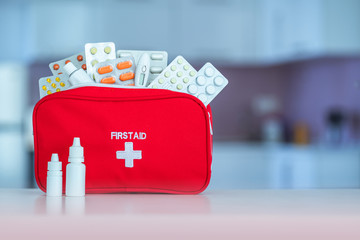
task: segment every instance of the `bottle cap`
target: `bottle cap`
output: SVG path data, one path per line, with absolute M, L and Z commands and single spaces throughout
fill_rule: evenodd
M 59 160 L 58 154 L 57 153 L 53 153 L 51 159 L 52 160 L 48 162 L 48 171 L 61 171 L 62 169 L 62 164 Z
M 83 148 L 80 144 L 80 139 L 79 137 L 75 137 L 73 141 L 73 145 L 70 147 L 69 152 L 69 162 L 84 162 L 84 152 Z
M 70 62 L 66 64 L 65 63 L 64 69 L 67 74 L 70 75 L 75 71 L 78 69 L 74 66 L 74 64 Z

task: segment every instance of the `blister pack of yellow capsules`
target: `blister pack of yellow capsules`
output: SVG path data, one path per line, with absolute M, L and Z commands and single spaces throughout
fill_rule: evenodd
M 60 74 L 62 75 L 45 77 L 39 79 L 39 86 L 40 98 L 42 98 L 47 95 L 51 94 L 55 92 L 59 92 L 67 89 L 71 86 L 68 80 L 68 76 L 63 74 Z

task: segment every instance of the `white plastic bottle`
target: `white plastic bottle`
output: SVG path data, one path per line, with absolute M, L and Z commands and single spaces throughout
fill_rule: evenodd
M 91 82 L 94 83 L 94 82 L 86 72 L 81 68 L 77 69 L 74 65 L 73 63 L 69 62 L 64 67 L 65 72 L 69 75 L 69 81 L 72 86 L 79 84 Z
M 84 150 L 80 143 L 80 138 L 74 137 L 73 144 L 70 148 L 69 153 L 69 162 L 66 168 L 66 196 L 85 196 L 85 173 L 86 169 L 84 163 L 83 165 L 84 159 Z
M 46 195 L 49 196 L 62 196 L 62 175 L 63 177 L 62 168 L 62 164 L 59 160 L 58 154 L 54 153 L 53 155 L 52 153 L 51 161 L 48 162 L 47 180 L 46 187 Z

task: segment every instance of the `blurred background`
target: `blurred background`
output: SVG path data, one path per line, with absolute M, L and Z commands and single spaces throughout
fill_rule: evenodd
M 49 63 L 83 51 L 84 43 L 113 41 L 118 49 L 163 50 L 169 52 L 169 63 L 178 55 L 183 55 L 197 70 L 209 60 L 229 79 L 229 85 L 211 104 L 213 111 L 214 143 L 213 176 L 210 189 L 267 188 L 360 188 L 360 0 L 189 0 L 173 1 L 151 0 L 80 0 L 70 1 L 20 0 L 0 1 L 0 187 L 36 187 L 33 179 L 33 148 L 31 116 L 33 107 L 39 99 L 38 78 L 51 75 Z

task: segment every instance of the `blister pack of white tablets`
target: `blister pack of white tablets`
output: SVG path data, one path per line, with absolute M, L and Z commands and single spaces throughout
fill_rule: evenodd
M 59 75 L 63 74 L 67 75 L 63 68 L 68 62 L 72 62 L 76 68 L 81 68 L 85 70 L 86 72 L 87 68 L 85 55 L 83 51 L 82 53 L 77 54 L 61 60 L 54 62 L 50 63 L 49 66 L 50 69 L 54 76 L 55 75 Z
M 39 79 L 39 86 L 40 98 L 42 98 L 47 95 L 51 94 L 55 92 L 59 92 L 67 89 L 71 86 L 68 80 L 70 78 L 65 74 L 60 74 L 62 75 L 45 77 Z
M 111 42 L 104 42 L 102 43 L 89 43 L 85 44 L 85 52 L 86 62 L 87 72 L 91 78 L 94 78 L 93 74 L 95 71 L 94 66 L 98 63 L 110 60 L 116 59 L 115 43 Z
M 128 50 L 118 50 L 117 52 L 117 56 L 118 58 L 130 56 L 133 56 L 135 60 L 136 66 L 140 68 L 141 70 L 142 66 L 138 66 L 140 58 L 144 53 L 149 55 L 150 59 L 150 65 L 149 76 L 147 81 L 148 85 L 167 67 L 168 61 L 168 53 L 165 51 L 150 51 Z
M 131 56 L 129 57 L 119 58 L 99 63 L 94 66 L 95 71 L 94 72 L 95 81 L 100 83 L 113 84 L 115 83 L 121 85 L 126 85 L 130 86 L 134 85 L 135 69 L 135 59 Z
M 193 83 L 195 79 L 197 73 L 195 69 L 181 56 L 177 56 L 163 71 L 157 78 L 153 80 L 149 87 L 150 88 L 154 88 L 167 89 L 176 91 L 180 92 L 189 93 L 188 90 L 189 85 Z
M 189 85 L 187 91 L 191 94 L 195 96 L 201 100 L 204 104 L 206 106 L 211 102 L 228 83 L 228 80 L 210 63 L 206 63 L 198 72 L 195 79 L 195 82 Z

